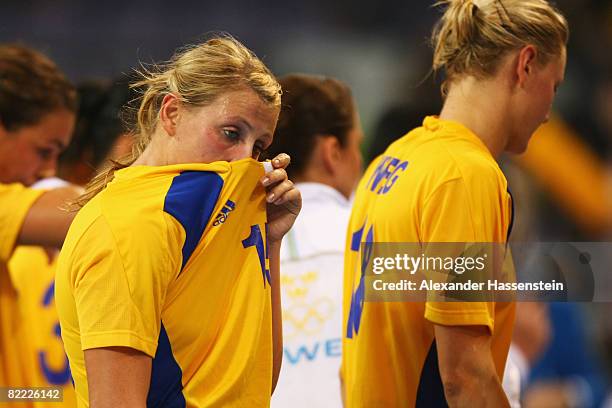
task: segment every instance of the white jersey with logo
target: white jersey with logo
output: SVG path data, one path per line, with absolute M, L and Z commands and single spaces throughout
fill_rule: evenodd
M 283 331 L 284 349 L 281 375 L 272 399 L 272 407 L 280 408 L 319 407 L 341 407 L 339 372 L 341 356 L 342 288 L 343 276 L 344 246 L 351 207 L 350 202 L 336 190 L 329 186 L 317 183 L 300 183 L 296 186 L 301 190 L 303 203 L 302 210 L 293 227 L 284 238 L 281 255 L 281 279 L 283 315 Z

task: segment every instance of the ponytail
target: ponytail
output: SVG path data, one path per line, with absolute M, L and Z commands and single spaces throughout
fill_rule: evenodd
M 535 45 L 538 49 L 539 62 L 546 63 L 552 57 L 560 54 L 568 39 L 569 33 L 567 22 L 559 11 L 544 0 L 442 0 L 435 5 L 446 7 L 444 13 L 434 28 L 432 35 L 432 44 L 434 51 L 432 68 L 435 72 L 443 68 L 447 77 L 442 86 L 442 92 L 446 93 L 449 82 L 464 74 L 483 78 L 494 74 L 501 60 L 509 52 L 530 44 Z

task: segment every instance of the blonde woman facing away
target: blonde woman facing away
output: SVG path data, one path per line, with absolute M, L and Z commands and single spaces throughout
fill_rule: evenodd
M 433 33 L 434 56 L 433 69 L 445 71 L 445 102 L 439 117 L 425 117 L 423 125 L 392 144 L 367 170 L 358 187 L 350 222 L 346 249 L 344 287 L 344 331 L 342 373 L 347 407 L 504 407 L 509 405 L 501 383 L 512 332 L 515 304 L 478 302 L 365 302 L 365 267 L 370 246 L 361 243 L 392 242 L 411 242 L 421 245 L 435 242 L 506 243 L 512 224 L 512 201 L 505 178 L 495 160 L 504 151 L 519 153 L 525 150 L 531 136 L 538 126 L 547 120 L 555 93 L 564 76 L 568 27 L 563 16 L 545 0 L 454 0 L 439 2 L 447 7 Z

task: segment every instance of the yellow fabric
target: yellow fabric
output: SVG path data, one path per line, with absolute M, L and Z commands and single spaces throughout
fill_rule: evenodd
M 35 362 L 25 351 L 29 349 L 29 339 L 24 334 L 23 318 L 17 305 L 17 294 L 9 276 L 7 263 L 14 250 L 15 244 L 27 213 L 34 203 L 44 192 L 30 189 L 18 184 L 0 184 L 0 341 L 0 386 L 27 386 L 32 383 L 32 373 Z M 17 404 L 5 404 L 9 406 L 30 407 L 28 403 L 19 403 Z
M 357 293 L 361 278 L 361 249 L 351 250 L 353 238 L 361 231 L 360 242 L 393 242 L 416 243 L 441 242 L 505 242 L 511 220 L 511 203 L 505 178 L 492 156 L 479 138 L 459 123 L 427 117 L 422 126 L 390 145 L 386 152 L 371 164 L 359 184 L 349 225 L 345 257 L 343 316 L 343 355 L 342 370 L 348 407 L 415 407 L 419 383 L 423 366 L 434 341 L 434 323 L 444 325 L 485 325 L 492 331 L 492 354 L 498 374 L 502 376 L 511 337 L 514 306 L 510 304 L 447 302 L 361 302 Z
M 551 193 L 561 208 L 565 210 L 586 233 L 600 235 L 608 232 L 612 224 L 612 205 L 611 186 L 605 165 L 560 118 L 554 117 L 551 121 L 541 126 L 534 135 L 526 152 L 517 159 L 519 163 L 529 170 L 545 189 Z
M 169 406 L 184 398 L 188 407 L 268 406 L 270 399 L 272 372 L 272 340 L 270 287 L 256 247 L 243 244 L 256 228 L 261 232 L 261 243 L 265 245 L 265 191 L 257 181 L 264 175 L 261 163 L 248 159 L 232 163 L 190 164 L 157 167 L 137 166 L 118 171 L 113 181 L 77 214 L 60 255 L 56 283 L 56 297 L 64 341 L 74 378 L 79 406 L 88 406 L 88 392 L 83 350 L 111 346 L 128 346 L 154 357 L 149 402 L 158 406 Z M 198 222 L 189 224 L 175 209 L 189 213 Z M 185 252 L 192 241 L 196 249 Z M 212 205 L 210 215 L 206 214 L 207 205 Z M 202 222 L 203 232 L 196 227 Z
M 35 363 L 30 386 L 39 387 L 61 386 L 63 390 L 63 402 L 33 402 L 35 408 L 76 407 L 76 398 L 70 375 L 69 365 L 59 333 L 59 322 L 54 297 L 54 290 L 55 274 L 57 266 L 57 250 L 46 250 L 40 247 L 28 246 L 19 246 L 15 251 L 9 262 L 9 269 L 11 278 L 17 293 L 17 304 L 21 315 L 25 338 L 31 340 L 28 360 L 33 359 Z
M 0 184 L 0 219 L 0 232 L 2 235 L 0 242 L 0 262 L 6 263 L 11 256 L 14 250 L 16 241 L 26 216 L 29 210 L 34 203 L 45 191 L 29 189 L 19 184 Z

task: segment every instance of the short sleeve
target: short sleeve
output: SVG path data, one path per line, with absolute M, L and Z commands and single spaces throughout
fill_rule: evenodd
M 503 237 L 498 231 L 502 230 L 498 225 L 502 218 L 502 209 L 500 205 L 499 192 L 494 179 L 483 177 L 480 184 L 468 184 L 465 179 L 461 178 L 452 179 L 439 186 L 427 200 L 423 208 L 420 228 L 423 242 L 427 243 L 454 242 L 462 243 L 481 242 L 491 243 L 503 241 Z M 425 318 L 433 323 L 444 325 L 485 325 L 492 331 L 494 326 L 494 304 L 489 302 L 456 302 L 452 301 L 440 302 L 428 301 L 425 308 Z
M 35 190 L 27 188 L 20 184 L 0 184 L 0 262 L 7 262 L 11 256 L 24 221 L 30 209 L 34 203 L 45 191 L 39 190 Z
M 168 286 L 177 273 L 177 259 L 180 265 L 180 253 L 178 238 L 175 245 L 169 245 L 170 240 L 165 229 L 166 221 L 162 218 L 159 225 L 155 223 L 136 223 L 130 228 L 112 228 L 103 216 L 99 216 L 81 237 L 72 254 L 72 288 L 78 316 L 82 350 L 102 347 L 121 346 L 133 348 L 154 357 L 160 330 L 162 310 Z

